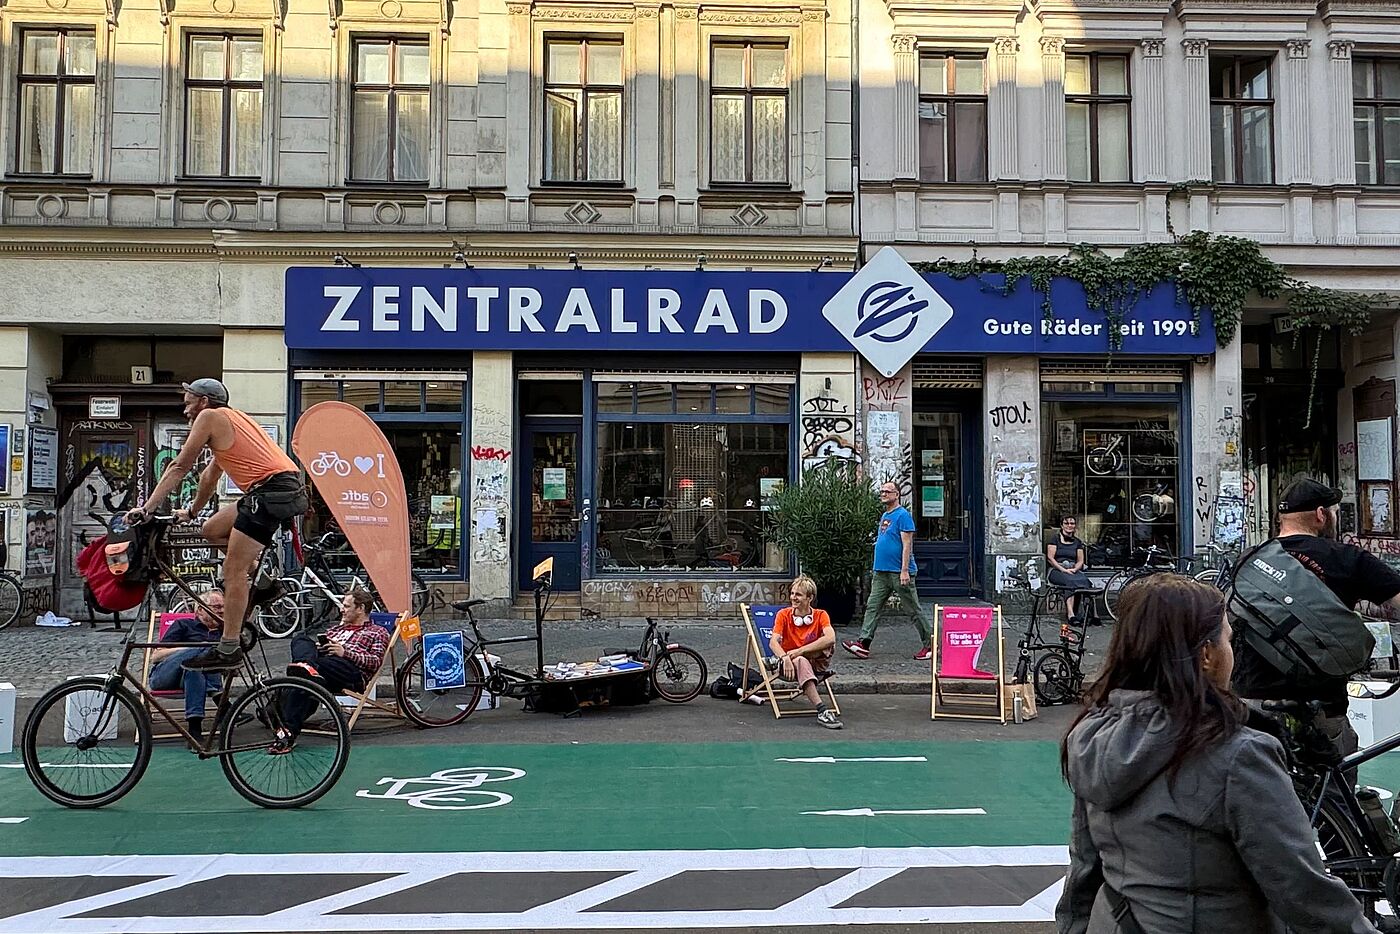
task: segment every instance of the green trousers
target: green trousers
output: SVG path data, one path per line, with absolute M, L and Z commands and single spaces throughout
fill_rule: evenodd
M 924 647 L 931 643 L 931 625 L 924 613 L 917 594 L 915 577 L 911 574 L 909 584 L 901 584 L 899 572 L 874 571 L 872 575 L 870 590 L 860 637 L 865 643 L 873 640 L 878 624 L 879 614 L 891 594 L 897 595 L 903 610 L 913 616 Z

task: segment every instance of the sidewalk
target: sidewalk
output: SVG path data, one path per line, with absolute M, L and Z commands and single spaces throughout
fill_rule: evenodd
M 12 682 L 20 697 L 36 697 L 67 677 L 106 672 L 119 659 L 124 633 L 114 633 L 109 628 L 98 630 L 87 626 L 56 629 L 19 626 L 0 631 L 0 682 Z M 870 659 L 856 660 L 838 647 L 834 664 L 838 674 L 838 691 L 852 694 L 927 694 L 930 689 L 929 664 L 912 659 L 919 643 L 912 621 L 902 616 L 892 616 L 880 626 Z M 546 622 L 544 630 L 544 664 L 597 657 L 606 649 L 637 648 L 644 629 L 645 621 L 572 620 Z M 731 622 L 712 620 L 696 623 L 677 621 L 669 627 L 672 640 L 697 650 L 706 661 L 710 680 L 725 672 L 729 662 L 742 663 L 746 646 L 742 625 L 737 619 Z M 532 634 L 533 624 L 519 619 L 480 620 L 482 632 L 489 638 Z M 535 661 L 533 644 L 517 644 L 492 649 L 511 666 L 531 671 Z M 1084 665 L 1086 673 L 1096 670 L 1107 644 L 1110 627 L 1096 627 L 1090 631 Z M 1016 640 L 1026 621 L 1014 617 L 1006 619 L 1005 644 L 1007 672 L 1013 671 L 1016 663 Z M 270 670 L 279 671 L 289 659 L 287 640 L 264 640 L 260 645 L 266 652 Z M 461 624 L 437 620 L 426 628 L 435 631 L 450 630 Z M 857 637 L 858 627 L 837 628 L 837 640 Z M 131 663 L 139 671 L 139 655 Z

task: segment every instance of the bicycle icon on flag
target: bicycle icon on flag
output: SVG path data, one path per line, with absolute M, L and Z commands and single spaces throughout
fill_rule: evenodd
M 460 767 L 437 771 L 426 777 L 408 778 L 385 777 L 376 782 L 377 786 L 389 785 L 386 791 L 377 793 L 371 789 L 356 790 L 356 797 L 406 801 L 412 807 L 435 810 L 467 810 L 500 807 L 514 800 L 509 793 L 481 789 L 484 784 L 514 780 L 526 774 L 524 770 L 504 767 Z

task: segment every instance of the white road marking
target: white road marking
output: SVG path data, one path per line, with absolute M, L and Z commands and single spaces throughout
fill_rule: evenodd
M 57 768 L 113 769 L 131 770 L 132 764 L 93 764 L 81 763 L 65 764 L 41 763 L 41 767 L 46 769 Z M 15 769 L 22 769 L 26 767 L 21 763 L 7 763 L 0 764 L 0 768 Z
M 884 815 L 941 816 L 953 815 L 986 816 L 986 811 L 982 808 L 913 809 L 901 810 L 874 810 L 868 808 L 859 808 L 800 812 L 804 815 L 821 816 L 838 816 L 867 817 Z
M 238 934 L 279 931 L 318 932 L 372 932 L 491 929 L 513 931 L 652 929 L 800 926 L 824 929 L 847 925 L 1052 921 L 1059 880 L 1019 905 L 880 908 L 837 908 L 843 902 L 906 868 L 1067 866 L 1069 854 L 1064 846 L 865 848 L 754 850 L 354 854 L 258 854 L 236 855 L 33 857 L 0 859 L 0 877 L 158 875 L 162 878 L 0 920 L 0 934 L 31 934 L 38 929 L 57 934 L 180 934 L 198 929 Z M 81 918 L 77 915 L 226 875 L 288 875 L 357 873 L 368 867 L 392 877 L 266 915 L 211 918 L 157 917 Z M 537 872 L 586 870 L 620 872 L 624 875 L 520 913 L 348 914 L 330 914 L 384 895 L 413 888 L 461 871 Z M 846 874 L 773 910 L 637 911 L 594 911 L 588 910 L 685 870 L 846 869 Z
M 0 824 L 19 824 L 28 820 L 28 817 L 0 817 Z
M 818 756 L 816 757 L 788 758 L 778 758 L 773 761 L 779 762 L 825 764 L 832 764 L 840 762 L 889 763 L 912 762 L 928 762 L 927 758 L 923 756 L 860 757 L 844 757 Z

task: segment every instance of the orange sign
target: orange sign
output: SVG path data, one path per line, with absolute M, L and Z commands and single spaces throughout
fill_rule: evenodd
M 321 402 L 302 413 L 293 433 L 292 448 L 377 588 L 386 610 L 402 613 L 409 612 L 411 590 L 408 509 L 403 478 L 395 454 L 379 427 L 359 408 L 340 402 Z

